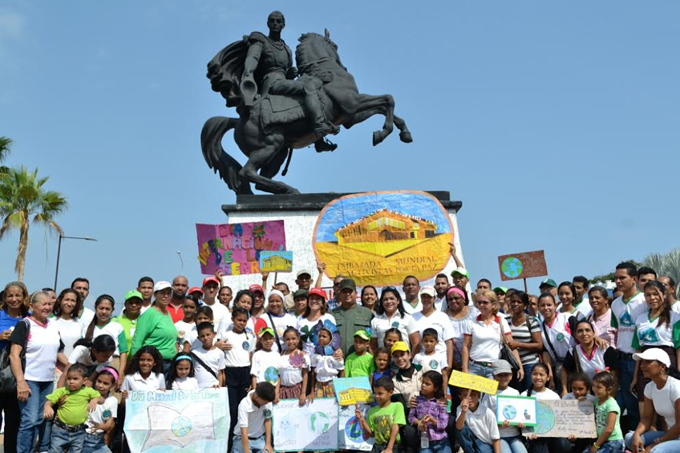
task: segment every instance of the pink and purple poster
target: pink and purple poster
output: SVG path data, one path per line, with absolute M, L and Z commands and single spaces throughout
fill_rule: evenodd
M 213 274 L 220 268 L 225 275 L 260 274 L 259 260 L 261 251 L 285 251 L 285 233 L 283 220 L 259 222 L 214 225 L 204 224 L 196 224 L 199 254 L 198 259 L 201 265 L 201 273 L 208 275 Z

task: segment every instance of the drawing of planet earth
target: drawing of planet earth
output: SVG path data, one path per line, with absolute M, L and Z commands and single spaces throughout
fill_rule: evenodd
M 515 257 L 508 257 L 502 262 L 501 267 L 503 273 L 506 277 L 510 278 L 514 278 L 518 277 L 522 274 L 523 268 L 522 261 Z
M 551 408 L 547 405 L 543 403 L 537 401 L 537 423 L 535 427 L 526 427 L 527 431 L 538 434 L 544 434 L 550 431 L 555 425 L 555 418 L 554 413 Z
M 265 370 L 264 377 L 267 382 L 274 384 L 278 381 L 279 377 L 278 371 L 277 367 L 271 366 Z
M 354 442 L 360 443 L 366 440 L 366 436 L 359 423 L 356 417 L 351 417 L 347 422 L 345 427 L 345 431 L 347 438 Z
M 509 405 L 504 407 L 502 412 L 503 412 L 504 417 L 509 420 L 513 420 L 516 416 L 517 415 L 517 411 L 515 407 L 513 406 Z
M 174 435 L 181 438 L 187 436 L 192 430 L 192 423 L 190 419 L 186 417 L 182 416 L 178 416 L 172 421 L 171 426 L 171 430 Z
M 330 420 L 327 414 L 323 412 L 315 412 L 310 416 L 308 424 L 310 430 L 317 434 L 321 434 L 326 432 L 330 427 Z

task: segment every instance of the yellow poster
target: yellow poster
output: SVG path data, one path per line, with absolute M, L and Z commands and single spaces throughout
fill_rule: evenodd
M 448 243 L 453 241 L 453 227 L 447 212 L 435 197 L 424 192 L 414 191 L 395 191 L 391 192 L 373 192 L 349 195 L 332 201 L 322 211 L 317 220 L 314 237 L 314 248 L 318 261 L 326 265 L 325 273 L 331 277 L 341 274 L 353 278 L 358 285 L 372 284 L 377 286 L 400 285 L 406 276 L 413 275 L 422 280 L 431 278 L 444 269 L 450 257 Z
M 496 394 L 498 386 L 498 382 L 494 380 L 471 374 L 453 370 L 448 384 L 455 386 L 479 391 L 483 393 L 494 395 Z

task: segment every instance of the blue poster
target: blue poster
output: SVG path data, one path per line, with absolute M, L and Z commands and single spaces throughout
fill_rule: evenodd
M 189 453 L 211 451 L 226 451 L 229 435 L 230 416 L 227 388 L 189 391 L 174 390 L 170 391 L 130 392 L 126 402 L 126 414 L 124 428 L 126 439 L 132 453 L 156 453 L 178 451 Z

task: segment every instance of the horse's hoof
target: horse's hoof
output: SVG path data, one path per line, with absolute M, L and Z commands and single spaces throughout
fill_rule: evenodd
M 373 133 L 373 146 L 375 146 L 382 142 L 384 140 L 380 131 L 376 131 L 374 132 Z
M 400 140 L 405 143 L 411 143 L 413 140 L 412 136 L 410 132 L 401 132 L 399 136 L 400 136 Z

